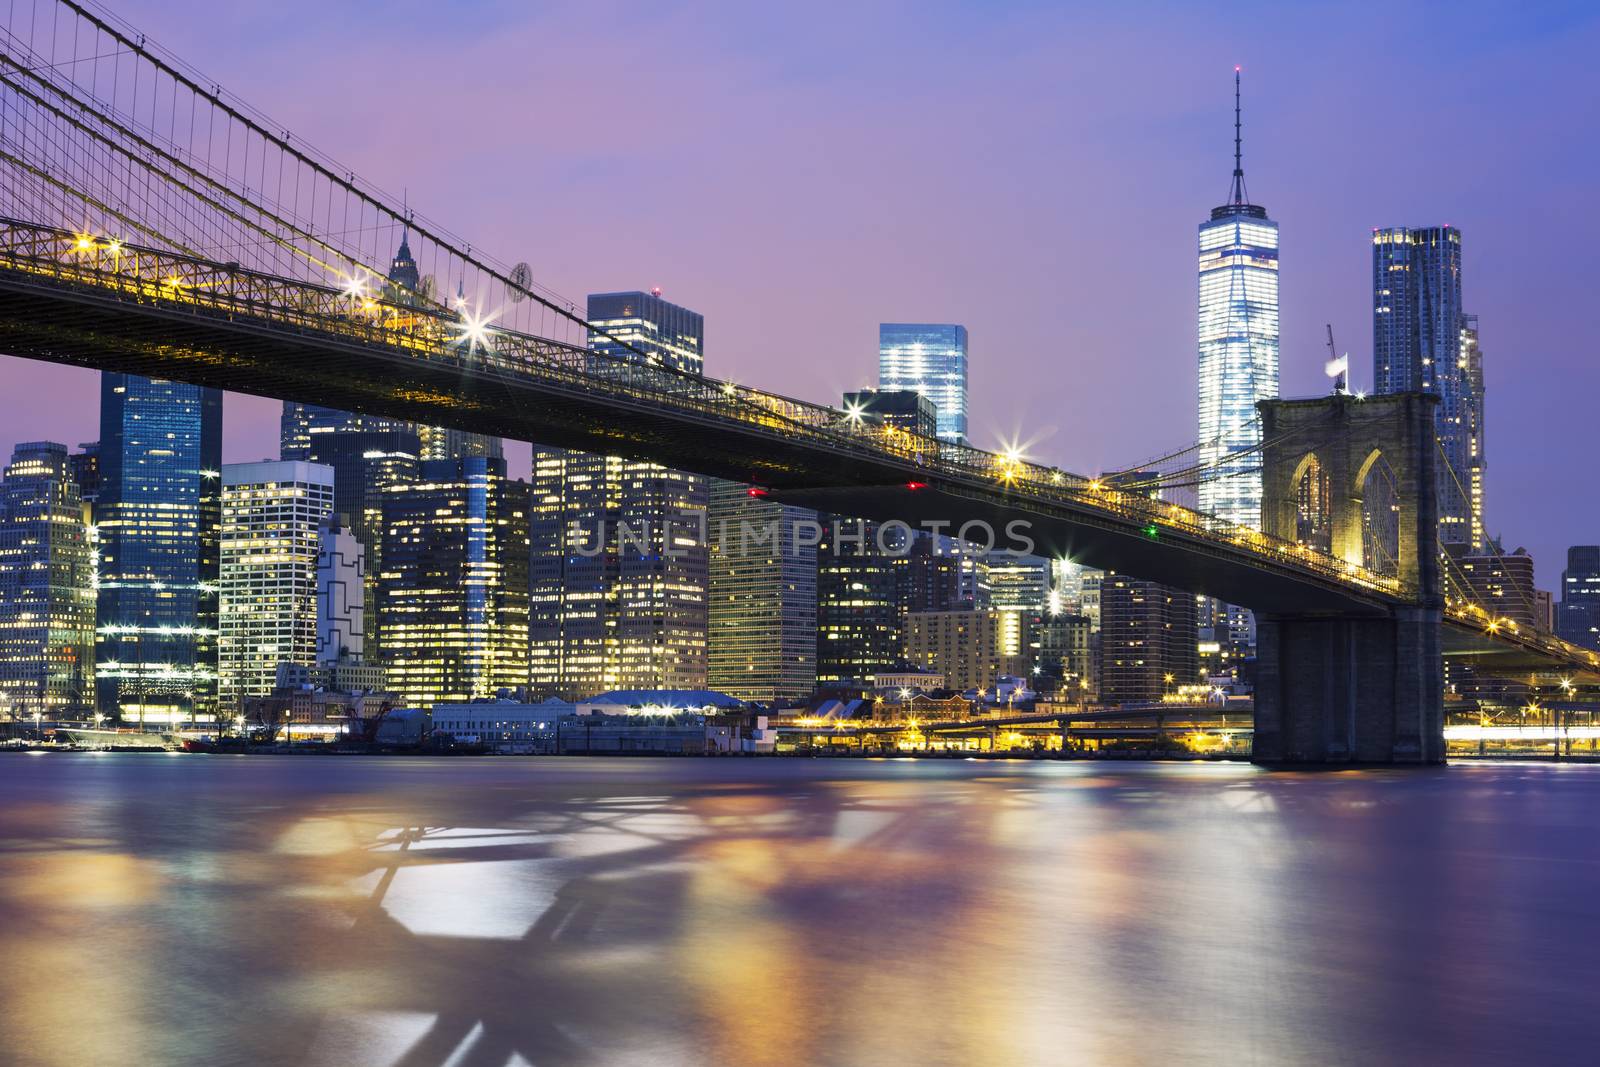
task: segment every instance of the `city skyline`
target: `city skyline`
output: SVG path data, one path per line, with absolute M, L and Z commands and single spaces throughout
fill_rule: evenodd
M 532 261 L 536 279 L 568 295 L 653 283 L 715 319 L 729 376 L 823 401 L 872 381 L 864 362 L 879 321 L 963 321 L 982 338 L 983 370 L 972 381 L 972 438 L 979 446 L 1017 437 L 1042 458 L 1085 473 L 1128 465 L 1184 440 L 1125 425 L 1136 410 L 1158 427 L 1192 422 L 1192 254 L 1172 239 L 1225 193 L 1216 134 L 1230 119 L 1225 80 L 1237 62 L 1251 83 L 1251 173 L 1292 242 L 1283 298 L 1283 395 L 1323 392 L 1324 323 L 1331 321 L 1363 388 L 1370 360 L 1370 228 L 1399 221 L 1458 226 L 1466 235 L 1473 310 L 1482 317 L 1498 426 L 1530 425 L 1555 388 L 1593 386 L 1600 371 L 1583 359 L 1580 280 L 1525 253 L 1528 228 L 1558 225 L 1580 243 L 1592 229 L 1576 179 L 1595 149 L 1557 134 L 1577 121 L 1579 56 L 1600 37 L 1594 20 L 1540 13 L 1501 17 L 1470 8 L 1405 53 L 1418 82 L 1397 102 L 1349 72 L 1377 71 L 1423 21 L 1420 14 L 1393 12 L 1390 35 L 1368 39 L 1369 13 L 1333 21 L 1276 15 L 1224 35 L 1180 12 L 1158 31 L 1141 19 L 1142 50 L 1097 57 L 1093 43 L 1120 41 L 1135 19 L 1085 18 L 1070 52 L 1035 47 L 1064 16 L 1021 12 L 969 40 L 974 15 L 942 10 L 909 31 L 905 56 L 873 69 L 864 54 L 891 21 L 875 13 L 824 64 L 815 30 L 796 33 L 775 73 L 745 68 L 733 48 L 756 30 L 747 14 L 690 50 L 705 77 L 666 89 L 674 131 L 721 115 L 738 131 L 756 123 L 746 104 L 723 101 L 709 86 L 747 78 L 765 100 L 830 130 L 819 161 L 795 167 L 797 149 L 746 139 L 730 178 L 702 191 L 670 168 L 644 177 L 614 152 L 540 137 L 531 186 L 421 158 L 372 105 L 324 106 L 338 85 L 308 93 L 282 81 L 233 37 L 243 28 L 268 41 L 281 31 L 235 11 L 210 32 L 177 9 L 133 3 L 123 14 L 174 50 L 202 57 L 229 89 L 262 103 L 295 135 L 338 146 L 351 167 L 408 187 L 410 198 L 468 232 L 495 234 L 495 254 Z M 1574 472 L 1552 456 L 1581 454 L 1581 429 L 1550 420 L 1538 436 L 1501 434 L 1489 480 L 1491 533 L 1530 547 L 1543 568 L 1556 566 L 1568 544 L 1594 541 L 1600 504 L 1550 507 Z M 890 126 L 896 146 L 945 127 L 981 148 L 1005 136 L 1022 155 L 1001 170 L 984 158 L 935 171 L 853 166 L 870 142 L 858 130 L 889 104 L 851 120 L 844 99 L 904 65 L 942 57 L 961 42 L 971 48 L 973 68 Z M 513 12 L 469 8 L 443 32 L 450 45 L 485 60 L 463 66 L 508 80 L 506 56 L 534 32 L 561 34 L 579 51 L 596 43 L 558 11 L 531 29 Z M 15 411 L 15 439 L 92 440 L 92 379 L 69 371 L 7 363 L 7 380 L 63 397 L 52 409 Z M 426 50 L 435 31 L 401 19 L 373 27 L 358 11 L 303 48 L 354 55 L 339 77 Z M 1354 116 L 1381 114 L 1394 132 L 1425 118 L 1473 157 L 1472 167 L 1421 170 L 1427 152 L 1393 137 L 1374 154 L 1371 124 Z M 420 117 L 473 135 L 516 120 L 516 107 L 461 110 L 464 82 L 450 79 L 419 103 Z M 229 397 L 228 461 L 273 457 L 273 403 Z M 659 66 L 628 68 L 557 124 L 600 121 L 612 93 L 652 88 Z M 588 236 L 603 211 L 637 233 L 626 262 Z M 807 328 L 771 335 L 760 324 L 803 301 Z M 569 62 L 561 57 L 519 92 L 547 91 Z M 1123 373 L 1152 384 L 1143 396 L 1113 402 Z M 1059 102 L 1094 100 L 1109 81 L 1119 92 L 1079 117 Z M 956 195 L 989 206 L 969 219 L 948 217 Z M 820 257 L 851 234 L 856 252 L 841 265 Z M 989 129 L 979 119 L 1004 98 L 1016 112 Z M 1472 151 L 1480 127 L 1503 139 L 1493 154 Z M 1505 90 L 1501 53 L 1515 57 L 1516 90 Z M 662 34 L 684 29 L 666 12 L 648 15 Z M 1448 93 L 1424 75 L 1447 64 L 1453 76 Z M 1511 515 L 1538 515 L 1537 531 L 1506 525 Z M 684 255 L 688 234 L 701 231 L 705 250 Z M 1519 215 L 1498 210 L 1513 191 L 1525 206 Z M 511 471 L 525 472 L 527 446 L 516 445 Z M 1055 388 L 1015 388 L 1035 376 Z M 564 204 L 556 216 L 538 206 L 546 199 Z

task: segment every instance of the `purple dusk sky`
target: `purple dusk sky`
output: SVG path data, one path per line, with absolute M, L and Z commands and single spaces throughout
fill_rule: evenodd
M 1587 398 L 1600 396 L 1594 291 L 1600 218 L 1594 207 L 1600 20 L 1582 4 L 1182 5 L 808 4 L 246 3 L 128 0 L 116 12 L 293 131 L 506 261 L 529 260 L 539 281 L 566 295 L 655 285 L 707 317 L 707 372 L 823 402 L 874 380 L 878 321 L 957 321 L 971 329 L 971 435 L 979 446 L 1020 439 L 1034 457 L 1086 473 L 1126 466 L 1195 439 L 1195 229 L 1229 189 L 1233 64 L 1244 65 L 1246 175 L 1251 195 L 1282 225 L 1283 394 L 1323 392 L 1324 322 L 1351 353 L 1355 388 L 1371 385 L 1370 232 L 1374 226 L 1452 224 L 1464 233 L 1466 307 L 1480 316 L 1487 375 L 1488 526 L 1536 555 L 1541 586 L 1555 586 L 1568 544 L 1600 541 L 1600 504 L 1589 472 L 1596 432 Z M 5 412 L 10 439 L 91 440 L 98 431 L 95 375 L 4 358 Z M 226 459 L 275 455 L 277 403 L 229 396 Z

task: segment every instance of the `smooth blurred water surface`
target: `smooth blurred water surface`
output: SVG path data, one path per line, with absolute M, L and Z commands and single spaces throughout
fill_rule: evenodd
M 734 759 L 443 759 L 39 754 L 0 756 L 0 1062 L 33 1065 L 646 1065 L 1575 1063 L 1600 1061 L 1594 1011 L 1600 1000 L 1600 767 L 1504 764 L 1417 771 L 1270 774 L 1239 765 Z

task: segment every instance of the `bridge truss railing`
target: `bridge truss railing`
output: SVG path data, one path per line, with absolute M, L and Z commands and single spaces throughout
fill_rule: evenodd
M 1515 620 L 1497 614 L 1468 594 L 1458 590 L 1446 596 L 1445 617 L 1465 626 L 1481 629 L 1484 635 L 1496 638 L 1499 642 L 1516 644 L 1531 652 L 1584 669 L 1600 671 L 1600 652 L 1572 643 L 1544 630 L 1519 624 Z
M 1152 539 L 1172 530 L 1188 535 L 1197 548 L 1250 555 L 1263 563 L 1392 597 L 1405 597 L 1409 591 L 1398 582 L 1323 553 L 1130 490 L 1029 461 L 1014 453 L 995 453 L 915 434 L 872 418 L 678 370 L 670 366 L 617 356 L 480 322 L 468 311 L 411 299 L 409 294 L 376 278 L 357 279 L 340 289 L 96 235 L 0 218 L 0 264 L 43 284 L 81 288 L 95 295 L 215 318 L 250 317 L 280 330 L 380 348 L 432 363 L 523 380 L 531 376 L 617 401 L 737 421 L 748 428 L 786 439 L 807 436 L 837 452 L 898 461 L 910 485 L 932 481 L 1095 512 L 1139 524 Z

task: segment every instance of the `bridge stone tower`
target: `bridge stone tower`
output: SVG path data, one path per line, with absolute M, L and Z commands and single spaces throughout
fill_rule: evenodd
M 1263 420 L 1263 530 L 1270 535 L 1295 541 L 1301 531 L 1302 501 L 1314 498 L 1333 554 L 1355 565 L 1392 570 L 1408 591 L 1403 601 L 1342 614 L 1258 614 L 1254 761 L 1267 764 L 1436 763 L 1444 761 L 1441 638 L 1442 598 L 1436 545 L 1438 508 L 1435 481 L 1435 410 L 1439 399 L 1432 394 L 1408 393 L 1360 398 L 1342 393 L 1310 400 L 1266 400 L 1258 405 Z M 1372 513 L 1364 499 L 1382 488 L 1383 521 L 1398 520 L 1398 536 L 1379 560 L 1365 558 L 1374 539 L 1367 528 Z M 1315 479 L 1314 489 L 1304 493 L 1306 479 Z

